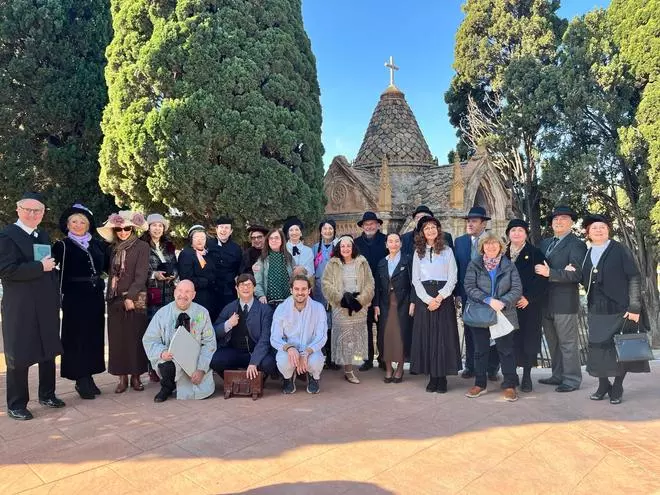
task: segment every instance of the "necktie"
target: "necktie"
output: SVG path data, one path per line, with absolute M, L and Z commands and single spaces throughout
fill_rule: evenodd
M 184 312 L 183 312 L 178 315 L 175 325 L 175 328 L 179 328 L 177 327 L 182 326 L 189 332 L 190 332 L 190 318 L 188 314 Z
M 478 237 L 472 237 L 471 242 L 471 259 L 474 259 L 478 257 L 478 247 L 477 249 L 478 243 Z
M 300 254 L 300 250 L 299 250 L 298 246 L 293 246 L 292 253 L 293 256 L 296 256 Z
M 550 243 L 547 249 L 546 254 L 547 255 L 549 255 L 556 246 L 559 241 L 559 238 L 555 237 L 554 237 L 552 241 Z
M 243 309 L 243 314 L 247 316 L 249 309 L 247 304 L 244 304 Z

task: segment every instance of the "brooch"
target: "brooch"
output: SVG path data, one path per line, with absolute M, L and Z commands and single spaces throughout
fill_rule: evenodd
M 527 254 L 524 258 L 525 260 L 529 259 L 529 257 Z
M 404 269 L 407 267 L 403 266 L 400 268 L 400 271 L 406 270 Z
M 593 271 L 593 273 L 598 273 L 598 269 L 596 268 L 594 268 Z

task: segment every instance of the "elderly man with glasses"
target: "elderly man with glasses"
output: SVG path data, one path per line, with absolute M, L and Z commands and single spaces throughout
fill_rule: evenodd
M 50 408 L 64 407 L 65 403 L 55 396 L 55 358 L 62 350 L 59 335 L 59 301 L 58 278 L 54 268 L 56 263 L 50 255 L 50 242 L 47 232 L 38 229 L 45 212 L 45 204 L 42 196 L 36 193 L 26 193 L 17 204 L 18 221 L 5 227 L 0 233 L 0 276 L 4 291 L 2 305 L 2 329 L 7 369 L 7 417 L 18 420 L 30 420 L 34 415 L 26 408 L 29 400 L 28 371 L 30 366 L 39 362 L 39 384 L 38 395 L 39 403 Z

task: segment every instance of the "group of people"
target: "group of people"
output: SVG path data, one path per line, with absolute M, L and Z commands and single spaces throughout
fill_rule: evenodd
M 458 374 L 475 382 L 465 395 L 473 399 L 484 394 L 501 367 L 503 398 L 515 402 L 519 391 L 532 392 L 531 369 L 537 365 L 543 330 L 552 356 L 552 377 L 538 381 L 564 393 L 579 389 L 581 382 L 577 320 L 580 282 L 587 291 L 589 337 L 587 372 L 599 378 L 599 387 L 589 398 L 621 403 L 625 373 L 649 371 L 648 362 L 618 363 L 612 337 L 629 321 L 640 321 L 640 275 L 630 250 L 611 238 L 612 224 L 603 215 L 589 215 L 583 222 L 590 248 L 572 232 L 577 216 L 568 207 L 557 206 L 550 217 L 554 236 L 535 247 L 528 242 L 529 226 L 524 220 L 512 219 L 506 229 L 507 242 L 485 229 L 490 218 L 482 207 L 472 207 L 466 217 L 466 233 L 454 241 L 428 207 L 420 205 L 413 214 L 415 229 L 405 234 L 379 232 L 383 222 L 372 212 L 365 212 L 359 223 L 361 236 L 338 235 L 335 221 L 325 218 L 318 226 L 319 241 L 311 247 L 303 244 L 303 223 L 295 217 L 286 219 L 282 229 L 251 225 L 248 230 L 251 246 L 244 250 L 232 239 L 232 219 L 219 217 L 213 237 L 202 224 L 188 229 L 188 245 L 178 255 L 168 234 L 169 221 L 161 215 L 122 211 L 113 214 L 98 228 L 91 210 L 77 203 L 62 213 L 58 224 L 65 237 L 51 245 L 47 232 L 38 228 L 47 208 L 43 196 L 28 192 L 17 203 L 18 221 L 0 231 L 0 278 L 3 284 L 2 323 L 7 369 L 7 416 L 21 420 L 31 419 L 27 375 L 30 365 L 39 363 L 39 402 L 48 407 L 64 407 L 64 402 L 55 395 L 55 356 L 61 354 L 61 377 L 73 380 L 80 398 L 91 400 L 101 393 L 93 376 L 105 371 L 104 342 L 106 307 L 109 355 L 107 372 L 118 377 L 115 393 L 145 390 L 140 376 L 148 372 L 151 381 L 161 383 L 155 402 L 163 402 L 175 393 L 178 399 L 201 399 L 214 394 L 213 370 L 223 377 L 225 370 L 245 369 L 248 378 L 282 378 L 283 393 L 295 393 L 297 377 L 305 380 L 307 393 L 318 394 L 323 368 L 341 369 L 350 384 L 360 384 L 358 372 L 372 369 L 376 350 L 385 383 L 402 383 L 405 361 L 410 363 L 410 373 L 428 375 L 427 392 L 447 393 L 447 377 Z M 184 371 L 169 350 L 174 333 L 182 327 L 200 344 L 196 371 Z M 462 361 L 456 308 L 463 308 L 466 360 Z

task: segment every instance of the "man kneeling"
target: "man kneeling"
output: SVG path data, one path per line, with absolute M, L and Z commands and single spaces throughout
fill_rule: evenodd
M 311 394 L 320 393 L 319 381 L 325 358 L 321 351 L 327 339 L 327 319 L 324 306 L 310 298 L 311 284 L 308 278 L 303 275 L 295 275 L 292 280 L 291 287 L 291 295 L 277 307 L 274 313 L 270 341 L 272 346 L 277 350 L 276 359 L 278 369 L 284 378 L 283 393 L 292 395 L 296 390 L 294 373 L 300 374 L 307 373 L 307 392 Z
M 194 284 L 188 280 L 181 280 L 174 290 L 175 300 L 157 311 L 150 323 L 143 338 L 143 344 L 148 358 L 160 377 L 161 390 L 154 398 L 154 402 L 164 402 L 177 389 L 177 399 L 203 399 L 213 394 L 215 389 L 213 374 L 208 372 L 211 359 L 216 349 L 216 340 L 208 311 L 202 305 L 192 302 L 195 296 Z M 174 335 L 180 326 L 185 327 L 201 346 L 196 371 L 190 376 L 178 365 L 173 360 L 173 356 L 168 349 Z
M 274 352 L 270 345 L 270 334 L 273 312 L 269 305 L 259 302 L 254 296 L 256 285 L 255 277 L 250 274 L 242 274 L 237 277 L 236 284 L 239 299 L 228 304 L 222 311 L 214 324 L 218 347 L 211 361 L 211 368 L 222 376 L 225 370 L 242 369 L 247 367 L 247 378 L 252 379 L 258 377 L 258 371 L 262 371 L 268 375 L 277 376 L 278 372 L 275 361 Z

